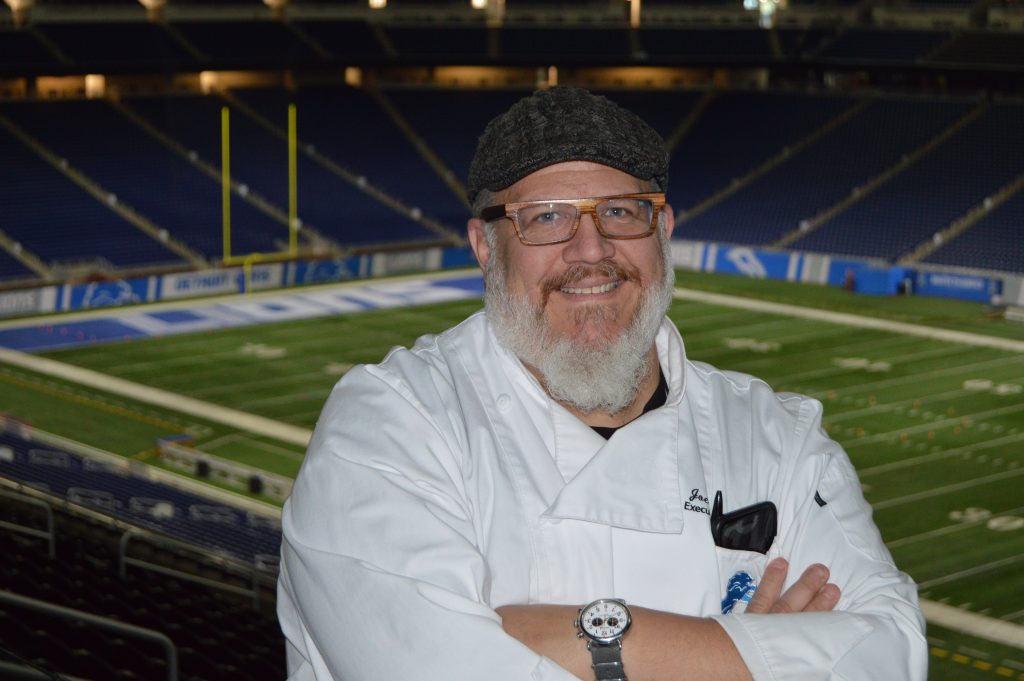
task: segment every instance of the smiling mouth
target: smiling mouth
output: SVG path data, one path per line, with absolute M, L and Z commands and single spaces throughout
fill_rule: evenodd
M 573 295 L 592 295 L 606 293 L 618 288 L 623 281 L 617 280 L 602 285 L 582 288 L 566 286 L 559 288 L 561 293 Z

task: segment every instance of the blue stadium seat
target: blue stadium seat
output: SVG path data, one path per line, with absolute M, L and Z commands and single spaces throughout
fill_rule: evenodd
M 93 197 L 7 131 L 0 128 L 0 154 L 5 160 L 0 165 L 0 205 L 4 205 L 3 230 L 46 263 L 75 262 L 102 259 L 117 267 L 137 267 L 181 263 L 182 258 L 128 222 L 108 205 Z M 23 265 L 7 256 L 0 270 L 0 276 L 19 276 L 26 271 Z M 28 106 L 25 111 L 37 109 Z
M 272 121 L 279 121 L 283 129 L 288 103 L 296 103 L 300 141 L 320 154 L 382 189 L 388 194 L 454 230 L 461 232 L 467 212 L 455 194 L 420 155 L 382 108 L 364 91 L 346 87 L 309 87 L 291 93 L 278 89 L 238 91 L 237 96 Z M 307 189 L 322 193 L 322 199 L 334 201 L 334 227 L 318 221 L 316 226 L 345 243 L 375 243 L 391 241 L 419 241 L 441 238 L 414 221 L 351 186 L 334 183 Z
M 997 104 L 912 166 L 821 227 L 794 243 L 793 247 L 799 249 L 873 257 L 894 260 L 908 253 L 918 244 L 927 240 L 1024 171 L 1024 126 L 1019 125 L 1024 118 L 1024 105 L 1012 103 Z
M 124 117 L 104 100 L 47 102 L 6 104 L 3 112 L 54 152 L 65 158 L 88 177 L 180 240 L 212 258 L 218 257 L 222 250 L 221 188 L 219 180 L 204 175 L 195 166 Z M 287 231 L 284 225 L 235 196 L 232 202 L 232 233 L 235 253 L 280 251 L 287 242 Z M 72 219 L 59 224 L 75 224 Z
M 996 207 L 985 217 L 955 238 L 947 242 L 926 258 L 924 262 L 955 266 L 969 265 L 986 269 L 1017 273 L 1024 273 L 1024 193 L 1019 192 L 1006 202 Z
M 723 201 L 683 225 L 684 232 L 695 238 L 750 244 L 768 244 L 800 226 L 801 221 L 808 219 L 848 196 L 854 188 L 862 185 L 897 163 L 955 121 L 970 109 L 967 102 L 894 98 L 874 100 L 858 114 Z
M 816 96 L 797 93 L 767 92 L 724 92 L 713 101 L 672 154 L 672 176 L 670 180 L 670 201 L 677 211 L 691 208 L 718 191 L 729 187 L 734 178 L 742 177 L 782 151 L 785 147 L 795 144 L 856 103 L 852 98 L 840 96 Z M 704 235 L 690 238 L 708 238 Z

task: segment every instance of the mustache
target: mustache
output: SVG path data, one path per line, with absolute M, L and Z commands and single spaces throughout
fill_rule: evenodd
M 575 265 L 561 273 L 550 276 L 541 281 L 541 288 L 543 299 L 543 304 L 546 305 L 550 294 L 591 277 L 606 277 L 628 282 L 641 283 L 641 276 L 639 270 L 634 267 L 629 267 L 612 260 L 606 260 L 594 265 Z

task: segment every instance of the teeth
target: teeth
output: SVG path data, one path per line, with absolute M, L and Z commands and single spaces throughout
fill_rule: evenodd
M 615 281 L 603 285 L 584 288 L 578 288 L 564 287 L 560 289 L 562 293 L 577 295 L 597 294 L 604 293 L 611 291 L 618 287 L 619 282 Z

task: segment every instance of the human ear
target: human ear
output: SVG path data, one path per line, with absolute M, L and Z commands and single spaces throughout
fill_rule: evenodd
M 486 235 L 486 223 L 481 218 L 471 218 L 467 224 L 467 232 L 471 247 L 480 267 L 484 268 L 490 256 L 490 248 Z
M 674 213 L 672 207 L 666 203 L 661 210 L 664 222 L 664 231 L 666 240 L 670 238 L 674 230 L 675 225 L 674 220 Z

